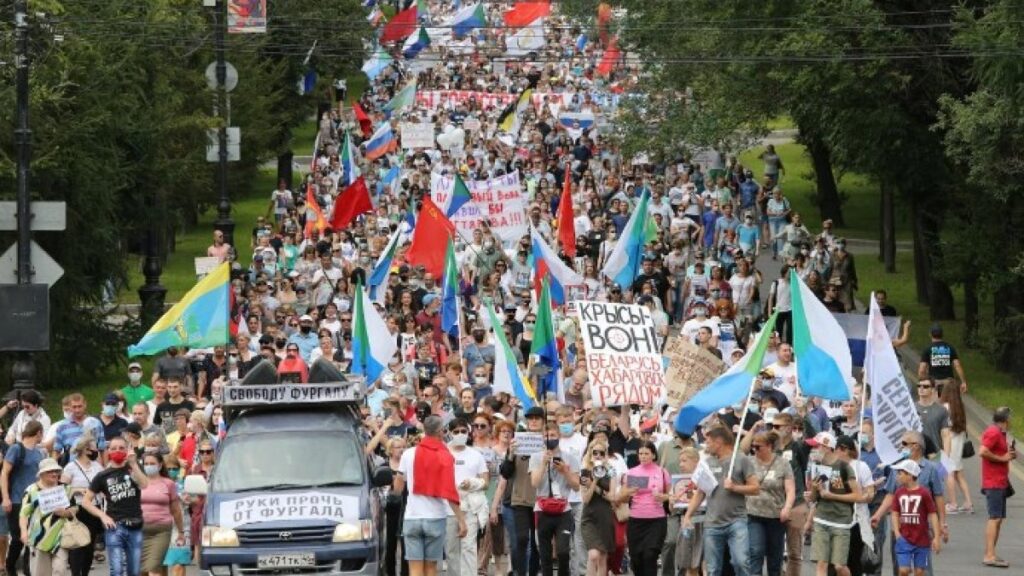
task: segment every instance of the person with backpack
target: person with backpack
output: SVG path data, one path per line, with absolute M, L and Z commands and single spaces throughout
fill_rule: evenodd
M 17 575 L 17 566 L 25 547 L 22 537 L 19 519 L 21 511 L 22 502 L 26 489 L 36 481 L 40 462 L 47 456 L 40 446 L 43 436 L 43 425 L 37 421 L 29 421 L 22 430 L 22 441 L 12 445 L 7 449 L 0 474 L 0 492 L 2 492 L 2 505 L 7 517 L 7 523 L 11 537 L 5 561 L 6 572 L 10 575 Z M 24 573 L 28 576 L 30 571 L 26 566 Z

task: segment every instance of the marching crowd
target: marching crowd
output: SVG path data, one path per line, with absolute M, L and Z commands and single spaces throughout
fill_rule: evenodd
M 714 150 L 652 160 L 624 158 L 600 128 L 641 75 L 633 65 L 600 71 L 605 42 L 586 41 L 572 22 L 554 13 L 544 23 L 545 44 L 524 61 L 481 58 L 502 50 L 508 38 L 501 26 L 479 27 L 454 46 L 434 46 L 421 62 L 384 65 L 357 102 L 372 123 L 418 121 L 464 139 L 427 149 L 394 148 L 374 159 L 349 157 L 370 135 L 343 101 L 321 117 L 314 160 L 298 194 L 283 180 L 249 234 L 216 232 L 206 255 L 231 262 L 237 332 L 224 345 L 205 350 L 169 349 L 145 375 L 141 364 L 130 363 L 126 386 L 107 395 L 94 416 L 79 393 L 62 399 L 62 418 L 51 421 L 38 394 L 27 391 L 0 408 L 7 442 L 0 484 L 7 523 L 6 573 L 16 575 L 22 556 L 32 557 L 26 573 L 85 576 L 102 553 L 113 575 L 182 573 L 200 548 L 203 498 L 183 492 L 185 474 L 210 474 L 224 428 L 222 386 L 240 379 L 263 358 L 300 376 L 319 357 L 351 369 L 356 286 L 366 284 L 394 234 L 407 234 L 438 176 L 478 181 L 517 173 L 527 204 L 522 218 L 584 279 L 565 299 L 635 303 L 649 308 L 661 337 L 684 337 L 730 364 L 742 357 L 767 316 L 778 311 L 778 323 L 748 409 L 739 404 L 713 415 L 692 435 L 677 434 L 666 406 L 603 407 L 591 401 L 585 355 L 571 307 L 558 305 L 552 321 L 563 366 L 558 394 L 524 410 L 515 394 L 494 388 L 496 330 L 502 330 L 521 370 L 532 375 L 531 351 L 538 320 L 533 244 L 529 232 L 510 238 L 485 217 L 460 230 L 454 242 L 459 266 L 460 334 L 454 338 L 441 328 L 441 277 L 404 259 L 408 243 L 400 240 L 377 305 L 399 350 L 377 381 L 369 382 L 363 411 L 367 456 L 397 472 L 387 500 L 387 575 L 564 574 L 707 575 L 799 574 L 806 558 L 816 563 L 818 574 L 881 574 L 883 557 L 898 576 L 927 574 L 950 535 L 946 516 L 974 511 L 962 469 L 969 452 L 961 393 L 967 390 L 962 365 L 935 325 L 917 385 L 922 431 L 902 434 L 902 460 L 885 466 L 875 452 L 871 386 L 858 386 L 855 398 L 839 405 L 802 395 L 793 362 L 789 271 L 793 268 L 832 312 L 853 312 L 858 282 L 854 259 L 827 220 L 814 235 L 784 195 L 784 163 L 768 145 L 755 168 Z M 985 564 L 1006 567 L 994 549 L 1009 492 L 1008 468 L 1017 451 L 1008 441 L 1009 410 L 998 409 L 978 448 L 990 522 Z M 619 285 L 601 273 L 631 217 L 644 198 L 654 234 L 643 248 L 642 267 L 631 283 Z M 342 230 L 317 227 L 307 202 L 326 215 L 344 189 L 348 162 L 358 165 L 375 205 Z M 450 94 L 385 113 L 384 106 L 415 77 L 419 87 Z M 568 203 L 574 214 L 575 257 L 566 256 L 557 212 Z M 756 256 L 769 250 L 780 272 L 765 292 Z M 528 88 L 545 95 L 513 110 L 515 130 L 509 130 L 509 105 Z M 592 113 L 597 121 L 586 127 L 559 121 L 566 114 Z M 432 18 L 441 19 L 455 11 L 449 3 L 429 2 Z M 489 21 L 500 22 L 502 5 L 488 2 Z M 896 316 L 882 292 L 875 292 L 884 314 Z M 495 326 L 485 312 L 492 306 L 503 313 Z M 907 342 L 906 324 L 895 346 Z

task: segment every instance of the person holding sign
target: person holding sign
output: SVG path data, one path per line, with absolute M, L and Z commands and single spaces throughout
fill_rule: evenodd
M 78 509 L 70 505 L 71 490 L 70 486 L 62 486 L 59 482 L 63 469 L 54 459 L 48 458 L 41 461 L 37 473 L 37 481 L 26 489 L 21 505 L 19 516 L 22 543 L 31 550 L 30 572 L 36 576 L 66 576 L 70 574 L 68 566 L 68 551 L 61 547 L 61 532 L 68 519 L 74 518 Z
M 630 516 L 627 526 L 627 539 L 633 573 L 637 576 L 656 576 L 658 572 L 658 560 L 667 534 L 667 521 L 666 504 L 671 498 L 671 483 L 667 471 L 657 464 L 657 449 L 653 443 L 644 439 L 639 445 L 637 453 L 639 461 L 638 465 L 630 469 L 627 475 L 623 477 L 618 499 L 620 503 L 629 502 L 630 508 Z

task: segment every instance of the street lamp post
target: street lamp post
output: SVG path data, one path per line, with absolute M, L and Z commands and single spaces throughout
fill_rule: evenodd
M 216 64 L 215 69 L 217 84 L 217 113 L 221 120 L 218 130 L 218 148 L 217 177 L 218 201 L 217 206 L 218 216 L 214 223 L 214 228 L 222 232 L 227 243 L 234 247 L 233 232 L 236 225 L 231 217 L 231 205 L 228 187 L 228 142 L 227 127 L 229 120 L 227 110 L 227 65 L 225 55 L 225 49 L 227 18 L 226 0 L 218 0 L 214 9 L 215 45 Z

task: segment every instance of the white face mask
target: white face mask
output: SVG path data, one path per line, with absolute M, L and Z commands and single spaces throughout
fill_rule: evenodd
M 141 381 L 142 376 L 141 372 L 129 372 L 128 376 L 131 384 L 134 385 L 138 385 Z
M 468 434 L 452 434 L 450 441 L 450 445 L 454 447 L 466 447 L 468 440 Z

